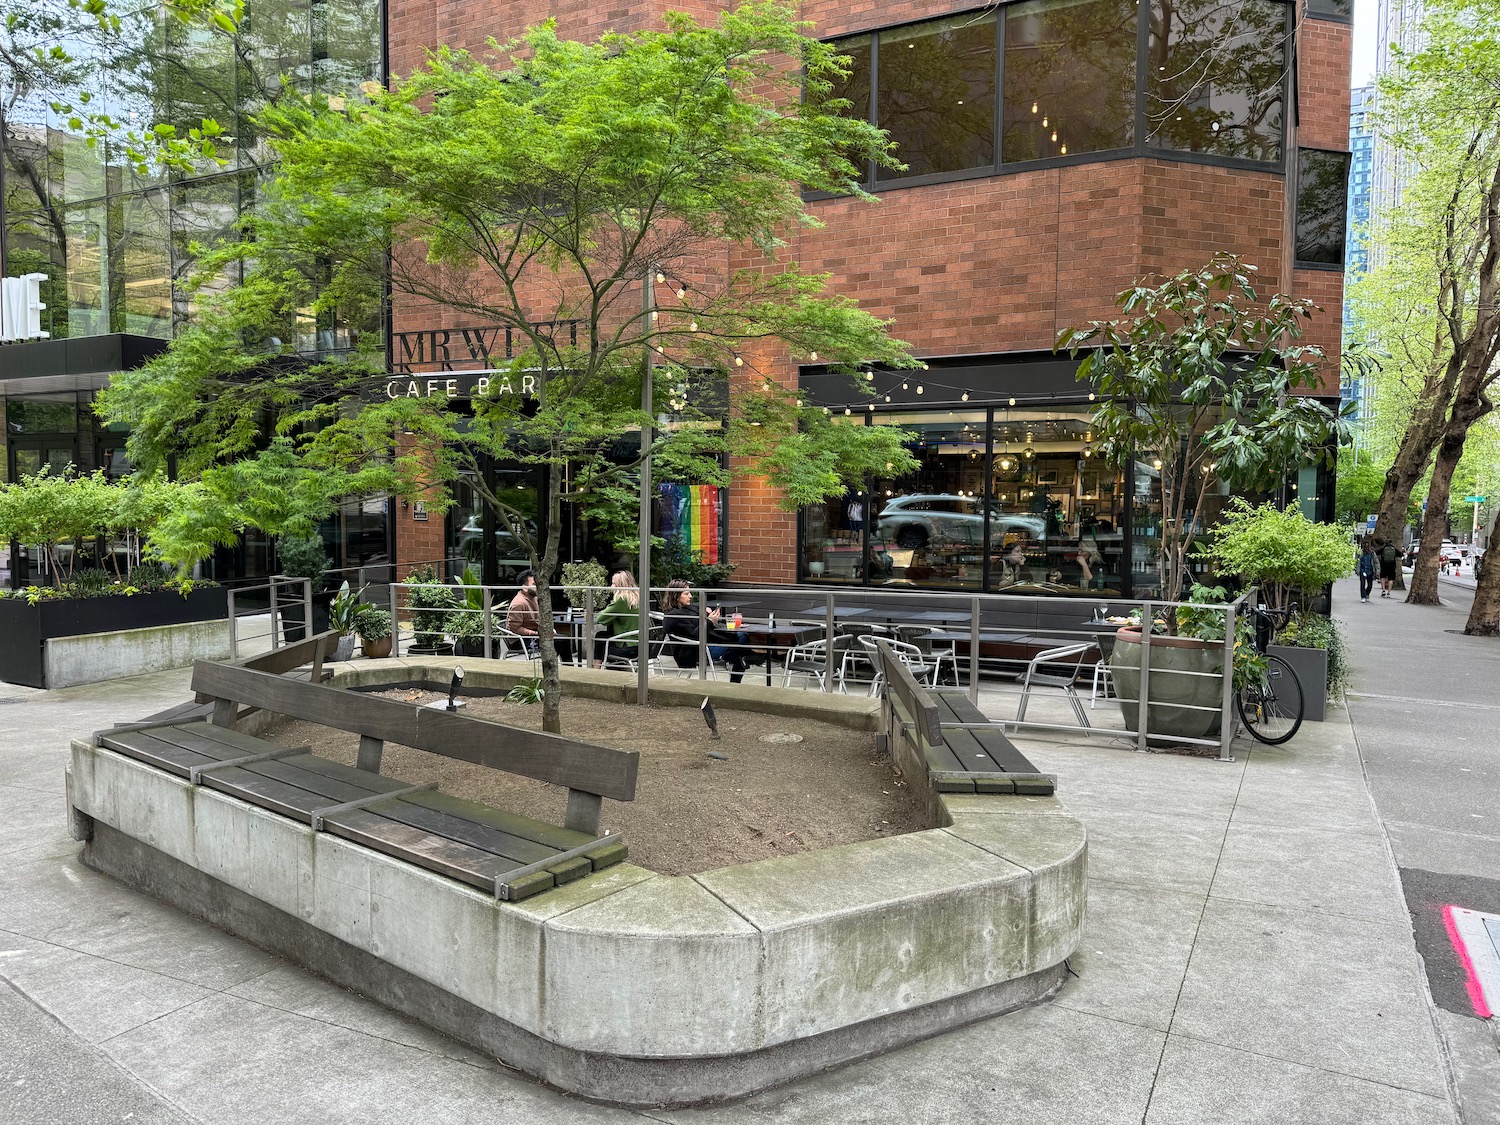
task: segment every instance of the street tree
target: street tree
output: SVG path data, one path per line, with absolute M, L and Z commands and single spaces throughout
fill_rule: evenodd
M 914 366 L 906 348 L 852 300 L 824 293 L 825 277 L 803 274 L 784 255 L 785 238 L 816 222 L 803 207 L 803 191 L 834 192 L 869 201 L 857 185 L 865 162 L 895 163 L 883 132 L 842 114 L 830 86 L 848 65 L 783 3 L 756 0 L 706 25 L 669 13 L 664 28 L 570 43 L 548 22 L 481 58 L 440 48 L 410 77 L 342 99 L 280 101 L 257 119 L 280 164 L 244 239 L 203 256 L 207 273 L 238 261 L 246 282 L 213 300 L 213 313 L 148 367 L 117 379 L 100 398 L 105 417 L 130 424 L 132 462 L 159 471 L 170 457 L 189 475 L 260 455 L 268 429 L 292 441 L 305 465 L 338 481 L 383 472 L 382 487 L 441 505 L 441 486 L 461 475 L 527 552 L 538 577 L 546 729 L 559 730 L 559 676 L 551 613 L 564 503 L 576 503 L 621 540 L 634 525 L 637 474 L 648 455 L 657 478 L 726 483 L 726 462 L 770 480 L 788 509 L 840 494 L 849 482 L 915 465 L 898 429 L 847 425 L 780 385 L 763 367 L 785 354 L 846 372 L 857 390 L 865 365 Z M 388 392 L 379 322 L 387 285 L 395 307 L 447 308 L 492 333 L 471 339 L 467 363 L 490 372 L 468 397 Z M 547 506 L 537 521 L 483 471 L 497 457 L 539 468 Z M 298 355 L 299 332 L 365 327 L 351 353 Z M 643 386 L 655 387 L 652 412 L 643 411 Z
M 1321 348 L 1297 342 L 1315 306 L 1278 294 L 1263 300 L 1253 285 L 1254 266 L 1224 253 L 1200 268 L 1187 270 L 1156 285 L 1138 284 L 1116 299 L 1124 318 L 1093 322 L 1061 332 L 1056 347 L 1074 354 L 1085 350 L 1076 375 L 1098 394 L 1091 421 L 1098 453 L 1108 463 L 1121 467 L 1136 459 L 1149 461 L 1160 482 L 1162 513 L 1159 562 L 1162 597 L 1169 601 L 1182 600 L 1193 542 L 1204 532 L 1209 500 L 1223 483 L 1238 491 L 1272 488 L 1313 457 L 1321 454 L 1330 438 L 1347 440 L 1346 420 L 1306 393 L 1320 385 Z
M 1500 113 L 1500 11 L 1483 0 L 1434 0 L 1424 8 L 1421 49 L 1401 53 L 1394 74 L 1382 80 L 1378 126 L 1414 170 L 1396 207 L 1377 216 L 1377 229 L 1386 242 L 1385 263 L 1357 286 L 1362 328 L 1393 359 L 1412 411 L 1382 493 L 1376 535 L 1397 542 L 1412 489 L 1432 465 L 1420 548 L 1407 601 L 1437 603 L 1437 551 L 1446 532 L 1452 480 L 1471 427 L 1492 410 L 1500 339 L 1500 139 L 1493 126 Z M 1500 610 L 1476 598 L 1470 629 Z

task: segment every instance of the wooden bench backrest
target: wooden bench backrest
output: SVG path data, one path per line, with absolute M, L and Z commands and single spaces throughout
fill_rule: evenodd
M 230 666 L 252 669 L 278 675 L 294 670 L 310 663 L 314 665 L 315 671 L 321 669 L 321 664 L 331 656 L 337 645 L 340 634 L 332 630 L 314 636 L 303 641 L 281 647 L 259 655 L 232 662 Z
M 320 684 L 285 679 L 271 672 L 200 660 L 194 666 L 192 689 L 201 694 L 296 718 L 563 786 L 569 789 L 623 801 L 634 799 L 639 753 L 510 726 L 461 714 Z
M 876 643 L 877 658 L 893 708 L 903 722 L 912 723 L 921 746 L 935 745 L 943 740 L 938 707 L 886 642 L 879 639 Z

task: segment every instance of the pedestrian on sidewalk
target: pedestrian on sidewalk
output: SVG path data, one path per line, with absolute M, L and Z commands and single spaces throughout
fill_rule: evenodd
M 1369 601 L 1376 574 L 1376 557 L 1371 539 L 1367 536 L 1362 541 L 1362 547 L 1357 566 L 1357 573 L 1359 578 L 1360 600 L 1365 603 Z
M 1382 590 L 1381 597 L 1390 597 L 1400 560 L 1400 551 L 1395 544 L 1387 540 L 1383 540 L 1379 549 L 1380 579 Z

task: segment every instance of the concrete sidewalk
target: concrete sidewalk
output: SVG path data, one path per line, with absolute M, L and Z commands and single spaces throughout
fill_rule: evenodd
M 47 693 L 0 686 L 0 1122 L 155 1121 L 656 1121 L 1152 1123 L 1444 1123 L 1457 1120 L 1447 1067 L 1388 844 L 1367 789 L 1349 713 L 1339 708 L 1280 749 L 1237 742 L 1235 763 L 1131 751 L 1122 744 L 1021 738 L 1035 762 L 1060 777 L 1059 795 L 1091 831 L 1088 929 L 1069 983 L 1054 1001 L 726 1107 L 643 1114 L 583 1103 L 538 1086 L 464 1048 L 82 867 L 64 824 L 62 773 L 69 738 L 185 699 L 186 672 Z

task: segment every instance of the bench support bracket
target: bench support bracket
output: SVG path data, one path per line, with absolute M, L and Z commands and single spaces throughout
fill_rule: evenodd
M 597 836 L 602 805 L 602 796 L 580 790 L 570 789 L 565 812 L 564 828 Z
M 430 782 L 424 784 L 409 786 L 383 793 L 370 794 L 366 797 L 338 804 L 313 809 L 309 814 L 311 825 L 314 831 L 324 831 L 324 818 L 337 813 L 357 809 L 411 793 L 421 791 L 436 790 L 438 782 Z
M 196 785 L 200 784 L 202 775 L 211 772 L 259 762 L 273 760 L 312 752 L 310 746 L 286 748 L 223 760 L 204 765 L 190 766 L 189 771 L 189 783 Z

